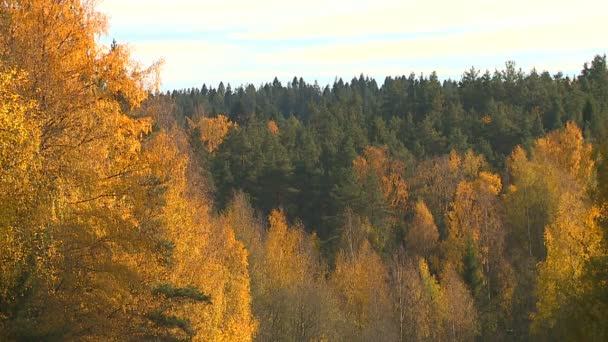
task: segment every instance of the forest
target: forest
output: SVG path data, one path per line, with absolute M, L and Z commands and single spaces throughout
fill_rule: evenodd
M 88 1 L 8 0 L 0 2 L 0 341 L 527 341 L 531 340 L 608 341 L 608 125 L 608 69 L 605 56 L 590 56 L 578 75 L 521 70 L 510 60 L 501 71 L 465 70 L 459 80 L 441 79 L 438 74 L 388 77 L 380 83 L 363 75 L 324 86 L 295 77 L 292 81 L 233 87 L 228 84 L 160 92 L 160 62 L 146 67 L 133 60 L 125 43 L 100 44 L 99 38 L 107 29 L 107 19 Z

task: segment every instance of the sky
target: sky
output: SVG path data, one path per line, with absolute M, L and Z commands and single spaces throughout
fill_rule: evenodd
M 532 69 L 574 75 L 579 73 L 584 63 L 597 54 L 606 54 L 608 50 L 608 2 L 604 0 L 354 0 L 347 1 L 337 0 L 257 0 L 101 0 L 97 8 L 108 17 L 109 31 L 100 41 L 107 44 L 113 40 L 130 47 L 134 59 L 146 66 L 160 59 L 165 60 L 161 75 L 163 90 L 216 85 L 221 81 L 232 86 L 270 82 L 276 77 L 284 83 L 296 77 L 325 86 L 340 77 L 347 81 L 362 74 L 374 78 L 380 83 L 388 76 L 437 73 L 441 79 L 459 79 L 463 72 L 471 68 L 493 71 L 504 67 L 506 61 L 513 61 L 526 72 Z

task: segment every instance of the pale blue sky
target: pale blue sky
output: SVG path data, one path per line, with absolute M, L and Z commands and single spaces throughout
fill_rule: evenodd
M 276 76 L 283 82 L 297 76 L 324 85 L 339 77 L 348 80 L 361 74 L 374 77 L 381 83 L 386 76 L 406 75 L 412 72 L 428 74 L 434 70 L 443 78 L 459 78 L 463 71 L 473 66 L 480 69 L 502 68 L 506 60 L 514 60 L 523 70 L 536 69 L 574 74 L 596 54 L 605 54 L 608 49 L 607 5 L 605 0 L 455 0 L 451 1 L 365 0 L 335 1 L 319 0 L 293 1 L 281 0 L 254 1 L 238 0 L 102 0 L 97 7 L 109 18 L 109 35 L 102 40 L 129 44 L 134 58 L 145 65 L 161 58 L 166 61 L 161 75 L 163 89 L 199 87 L 204 83 L 216 85 L 221 81 L 237 86 L 243 84 L 269 82 Z

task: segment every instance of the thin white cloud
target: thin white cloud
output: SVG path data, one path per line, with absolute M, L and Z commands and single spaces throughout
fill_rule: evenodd
M 420 39 L 388 40 L 340 43 L 318 46 L 306 47 L 284 50 L 279 53 L 263 54 L 259 56 L 260 63 L 267 59 L 296 61 L 300 63 L 339 63 L 345 61 L 365 63 L 370 61 L 398 59 L 426 58 L 440 56 L 445 58 L 467 56 L 490 56 L 498 54 L 507 57 L 520 53 L 540 51 L 559 53 L 567 52 L 573 49 L 586 50 L 594 49 L 606 37 L 606 31 L 597 29 L 595 23 L 587 21 L 571 21 L 567 25 L 559 24 L 539 25 L 464 33 L 455 33 Z
M 604 14 L 608 8 L 603 0 L 587 0 L 575 2 L 570 0 L 468 0 L 458 1 L 358 0 L 329 2 L 324 0 L 292 1 L 273 0 L 258 2 L 239 0 L 210 1 L 176 0 L 169 2 L 161 0 L 106 0 L 98 8 L 109 15 L 111 36 L 133 38 L 131 42 L 135 58 L 147 64 L 161 57 L 166 60 L 163 76 L 165 87 L 199 85 L 203 82 L 226 80 L 241 83 L 269 80 L 276 75 L 287 79 L 296 75 L 311 79 L 338 76 L 351 77 L 362 72 L 375 75 L 430 71 L 426 60 L 438 61 L 433 69 L 454 75 L 455 70 L 463 70 L 472 65 L 487 67 L 521 56 L 543 55 L 570 56 L 577 52 L 593 54 L 606 52 L 605 38 L 608 34 Z M 539 69 L 572 70 L 573 64 L 580 65 L 584 60 L 569 61 L 552 57 L 550 68 L 542 58 L 531 58 Z M 424 70 L 398 70 L 410 65 Z M 145 41 L 136 37 L 147 35 Z
M 438 31 L 449 29 L 468 28 L 482 29 L 489 25 L 519 25 L 523 23 L 563 22 L 569 20 L 596 16 L 595 21 L 601 24 L 602 10 L 606 10 L 605 0 L 574 1 L 570 0 L 469 0 L 455 1 L 435 0 L 415 1 L 407 0 L 327 1 L 323 0 L 291 1 L 270 0 L 257 2 L 246 0 L 200 1 L 192 0 L 174 0 L 170 2 L 163 0 L 104 0 L 99 9 L 109 14 L 113 25 L 142 29 L 170 28 L 175 31 L 215 31 L 219 30 L 242 31 L 234 37 L 257 39 L 285 39 L 337 37 L 389 33 L 408 33 Z

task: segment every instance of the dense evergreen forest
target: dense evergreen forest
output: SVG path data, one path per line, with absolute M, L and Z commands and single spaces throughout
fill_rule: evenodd
M 11 0 L 0 3 L 0 341 L 177 341 L 492 341 L 531 340 L 602 341 L 608 339 L 608 148 L 608 70 L 605 56 L 596 56 L 575 76 L 521 70 L 512 62 L 493 72 L 470 69 L 458 80 L 441 80 L 437 74 L 388 77 L 381 83 L 363 76 L 324 87 L 297 78 L 283 86 L 276 78 L 272 83 L 237 87 L 223 84 L 159 93 L 157 65 L 145 68 L 132 61 L 124 45 L 103 46 L 97 42 L 106 22 L 89 1 Z

